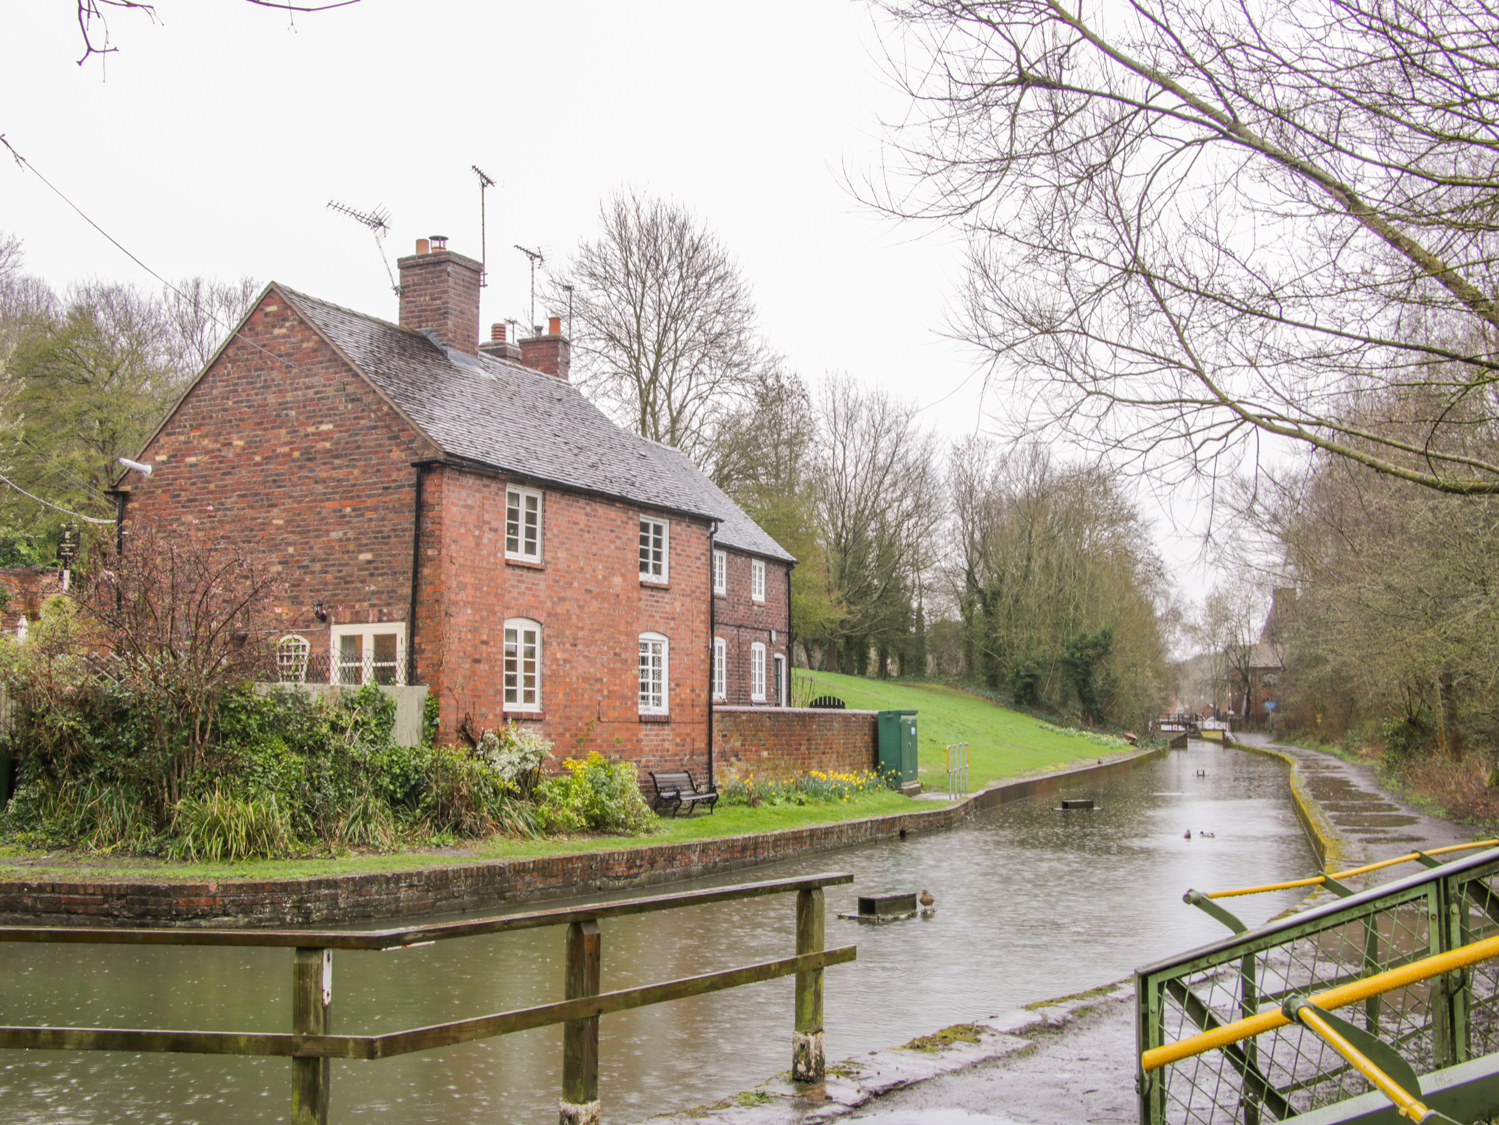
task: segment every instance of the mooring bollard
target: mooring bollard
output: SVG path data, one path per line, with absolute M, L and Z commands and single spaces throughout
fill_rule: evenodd
M 796 1082 L 819 1082 L 825 1077 L 825 1053 L 823 1019 L 823 969 L 796 973 L 792 1079 Z M 798 956 L 822 951 L 824 947 L 825 912 L 824 895 L 821 888 L 797 891 L 796 952 Z
M 559 1125 L 599 1125 L 600 1105 L 598 1098 L 598 1058 L 599 1016 L 565 1022 L 563 1036 L 563 1088 L 559 1111 Z M 569 922 L 566 940 L 565 969 L 565 999 L 572 999 L 598 995 L 600 986 L 601 948 L 600 930 L 596 921 Z
M 304 1035 L 326 1035 L 331 1031 L 330 1017 L 332 952 L 330 948 L 295 948 L 293 972 L 292 1033 Z M 331 1059 L 316 1057 L 293 1057 L 292 1125 L 327 1125 Z

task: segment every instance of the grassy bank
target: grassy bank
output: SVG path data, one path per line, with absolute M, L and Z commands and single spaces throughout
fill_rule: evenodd
M 968 742 L 970 750 L 970 787 L 975 790 L 1005 779 L 1121 753 L 1128 749 L 1121 741 L 1085 732 L 1064 733 L 1033 717 L 1007 709 L 974 694 L 946 685 L 880 681 L 831 673 L 796 670 L 796 680 L 810 685 L 813 697 L 832 693 L 853 709 L 885 710 L 898 709 L 917 710 L 920 780 L 928 790 L 946 791 L 945 747 L 951 743 Z
M 0 880 L 37 880 L 51 877 L 188 881 L 234 878 L 269 880 L 397 870 L 499 859 L 514 859 L 645 846 L 781 830 L 913 811 L 912 801 L 898 793 L 883 791 L 861 796 L 849 802 L 823 805 L 719 806 L 712 815 L 699 812 L 690 817 L 661 818 L 656 832 L 642 836 L 572 836 L 526 839 L 497 836 L 454 847 L 278 860 L 254 860 L 218 863 L 190 863 L 74 851 L 42 853 L 0 845 Z

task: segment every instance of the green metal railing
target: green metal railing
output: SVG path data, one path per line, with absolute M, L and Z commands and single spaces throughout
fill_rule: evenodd
M 19 1026 L 0 1026 L 0 1048 L 183 1053 L 288 1057 L 292 1060 L 291 1095 L 293 1125 L 327 1125 L 332 1058 L 375 1060 L 556 1024 L 563 1023 L 563 1077 L 560 1116 L 563 1125 L 587 1125 L 598 1121 L 598 1024 L 601 1015 L 792 975 L 796 976 L 793 1078 L 802 1082 L 820 1079 L 824 1072 L 822 974 L 826 967 L 855 960 L 856 947 L 824 949 L 824 887 L 852 883 L 850 874 L 825 874 L 597 904 L 377 931 L 50 927 L 0 927 L 0 943 L 182 945 L 291 948 L 292 1030 L 285 1034 Z M 563 1001 L 380 1035 L 332 1034 L 331 1022 L 333 951 L 390 951 L 445 940 L 551 926 L 566 926 Z M 611 918 L 791 892 L 796 894 L 796 956 L 611 993 L 600 993 L 601 941 L 599 921 Z
M 1253 1125 L 1316 1112 L 1364 1095 L 1372 1089 L 1367 1078 L 1324 1040 L 1283 1016 L 1279 1008 L 1292 998 L 1326 994 L 1499 935 L 1499 848 L 1436 866 L 1393 883 L 1355 894 L 1338 887 L 1348 897 L 1250 931 L 1205 895 L 1190 891 L 1187 898 L 1238 932 L 1233 938 L 1136 971 L 1139 1112 L 1142 1125 L 1237 1123 Z M 1499 1053 L 1499 964 L 1485 959 L 1403 982 L 1392 989 L 1359 994 L 1356 1017 L 1366 1032 L 1392 1046 L 1422 1076 Z M 1204 1033 L 1215 1036 L 1242 1019 L 1266 1022 L 1252 1038 L 1228 1036 L 1212 1051 L 1175 1056 L 1166 1048 Z

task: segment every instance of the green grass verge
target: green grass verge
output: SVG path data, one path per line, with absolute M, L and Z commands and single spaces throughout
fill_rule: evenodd
M 1036 718 L 1006 708 L 961 689 L 945 685 L 882 681 L 831 673 L 795 671 L 796 680 L 810 682 L 813 696 L 832 694 L 842 699 L 850 709 L 885 710 L 900 709 L 917 710 L 918 764 L 920 780 L 928 791 L 946 791 L 946 745 L 967 741 L 969 745 L 969 788 L 975 791 L 1002 780 L 1113 756 L 1128 751 L 1116 741 L 1089 732 L 1061 733 Z
M 607 850 L 774 831 L 943 807 L 924 802 L 917 806 L 899 793 L 886 791 L 867 794 L 845 803 L 801 806 L 719 806 L 714 813 L 658 819 L 660 831 L 647 836 L 560 837 L 529 841 L 505 837 L 463 842 L 461 847 L 284 860 L 244 861 L 233 863 L 187 863 L 70 851 L 42 853 L 0 845 L 0 879 L 93 878 L 116 880 L 189 881 L 236 878 L 258 880 L 325 877 L 333 875 L 400 870 L 499 859 L 516 859 Z

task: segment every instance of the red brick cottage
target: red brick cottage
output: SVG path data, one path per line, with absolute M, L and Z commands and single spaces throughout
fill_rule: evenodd
M 272 559 L 287 583 L 291 630 L 311 643 L 310 680 L 427 684 L 440 701 L 444 732 L 495 727 L 510 719 L 537 724 L 562 754 L 597 750 L 650 768 L 710 772 L 711 700 L 770 706 L 786 701 L 789 570 L 794 560 L 682 454 L 616 427 L 569 383 L 569 345 L 554 318 L 548 333 L 518 342 L 478 342 L 480 263 L 422 239 L 416 254 L 401 260 L 400 325 L 348 310 L 271 283 L 138 455 L 154 472 L 125 474 L 117 485 L 123 521 L 196 519 L 224 541 Z

